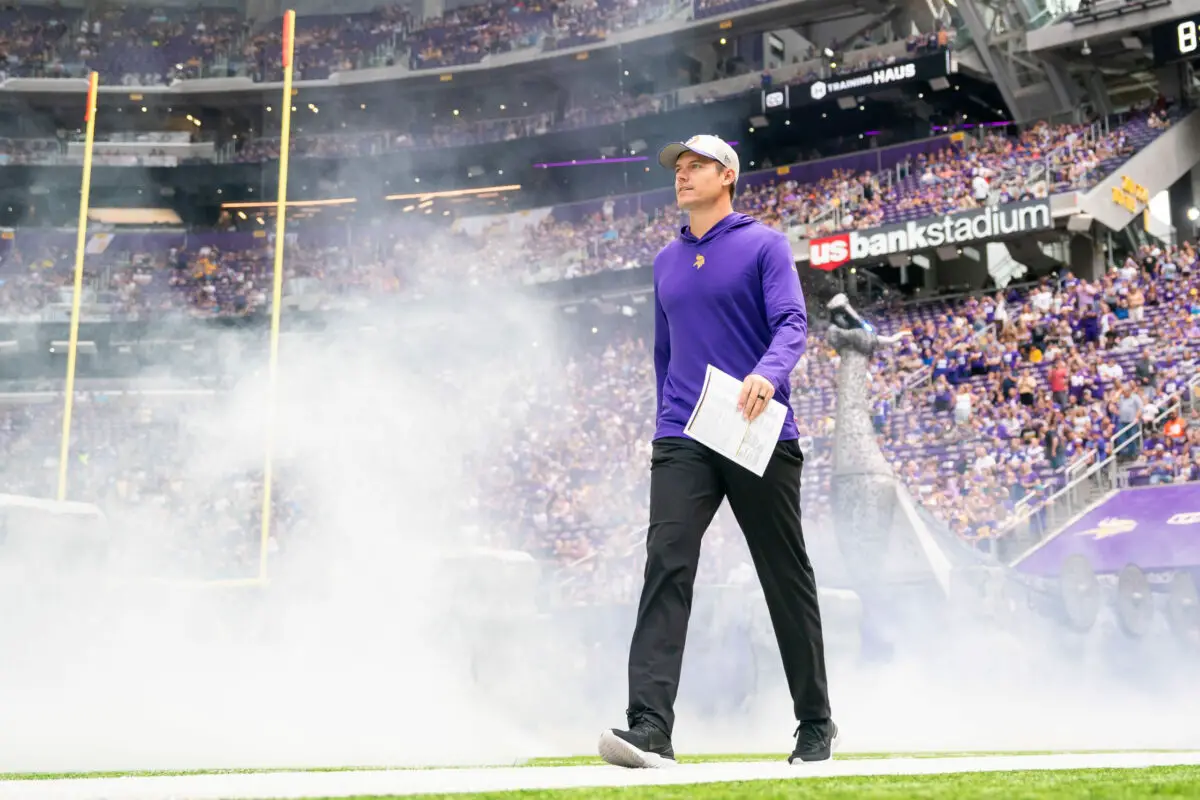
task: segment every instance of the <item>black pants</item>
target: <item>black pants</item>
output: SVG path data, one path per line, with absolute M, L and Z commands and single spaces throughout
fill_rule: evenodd
M 800 488 L 803 457 L 797 440 L 779 442 L 762 479 L 689 438 L 671 438 L 655 441 L 652 454 L 650 514 L 644 582 L 629 659 L 629 724 L 643 718 L 671 734 L 686 636 L 703 535 L 726 496 L 743 532 L 760 580 L 782 657 L 797 720 L 822 720 L 830 717 L 822 629 L 814 573 L 804 546 L 800 514 Z

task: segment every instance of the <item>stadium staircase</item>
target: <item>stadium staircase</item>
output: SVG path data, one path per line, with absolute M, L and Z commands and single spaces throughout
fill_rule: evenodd
M 1133 212 L 1113 200 L 1113 189 L 1120 189 L 1124 179 L 1128 178 L 1146 189 L 1150 198 L 1167 189 L 1200 163 L 1200 111 L 1193 111 L 1166 130 L 1155 136 L 1131 158 L 1088 191 L 1078 193 L 1075 204 L 1078 211 L 1089 215 L 1112 231 L 1122 231 L 1139 217 L 1145 208 L 1145 204 L 1138 204 Z M 1138 134 L 1132 132 L 1133 145 L 1138 146 Z
M 1134 423 L 1111 436 L 1108 456 L 1100 460 L 1097 451 L 1090 451 L 1064 469 L 1065 484 L 1053 494 L 1018 504 L 1014 511 L 1014 521 L 997 536 L 1012 536 L 1018 546 L 1017 552 L 1023 554 L 1052 536 L 1072 519 L 1084 512 L 1111 492 L 1130 487 L 1136 467 L 1124 463 L 1116 455 L 1118 442 L 1128 437 L 1122 447 L 1143 442 L 1142 424 Z M 1194 424 L 1200 417 L 1200 367 L 1193 366 L 1181 398 L 1160 411 L 1153 424 L 1160 427 L 1172 411 L 1178 410 Z M 1014 564 L 1020 557 L 1009 560 Z

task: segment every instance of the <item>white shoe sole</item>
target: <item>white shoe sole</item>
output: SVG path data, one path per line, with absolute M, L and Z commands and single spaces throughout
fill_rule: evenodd
M 601 734 L 598 748 L 600 757 L 609 764 L 620 767 L 634 769 L 656 769 L 673 767 L 677 764 L 674 760 L 652 753 L 642 751 L 614 734 L 610 729 Z
M 831 760 L 838 749 L 840 745 L 840 730 L 833 738 L 830 749 L 830 757 L 826 759 L 812 760 L 807 761 L 800 759 L 788 762 L 793 766 L 824 763 Z

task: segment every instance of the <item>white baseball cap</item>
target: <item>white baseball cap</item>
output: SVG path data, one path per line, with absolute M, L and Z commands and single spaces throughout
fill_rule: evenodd
M 684 142 L 670 143 L 659 152 L 659 164 L 667 169 L 673 170 L 680 155 L 688 151 L 716 161 L 725 167 L 733 170 L 735 174 L 735 185 L 740 174 L 740 162 L 738 156 L 731 146 L 719 137 L 712 135 L 696 135 Z

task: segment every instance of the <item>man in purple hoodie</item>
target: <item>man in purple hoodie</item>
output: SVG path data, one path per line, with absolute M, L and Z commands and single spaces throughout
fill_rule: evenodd
M 839 735 L 830 715 L 821 621 L 814 573 L 804 545 L 800 511 L 800 485 L 803 460 L 790 401 L 790 374 L 805 349 L 807 330 L 806 310 L 788 238 L 731 208 L 740 167 L 736 152 L 719 137 L 704 135 L 667 146 L 660 154 L 659 164 L 674 171 L 678 206 L 689 213 L 689 225 L 654 260 L 657 423 L 652 449 L 650 514 L 644 582 L 629 659 L 628 730 L 611 729 L 602 734 L 598 748 L 605 761 L 623 767 L 658 767 L 675 762 L 671 740 L 676 696 L 702 538 L 723 499 L 727 498 L 748 544 L 766 598 L 799 724 L 790 763 L 829 760 Z M 749 421 L 759 417 L 773 397 L 787 407 L 787 416 L 769 465 L 761 478 L 686 436 L 683 431 L 697 402 L 708 364 L 745 379 L 737 406 Z

